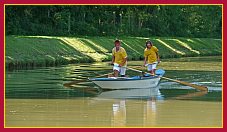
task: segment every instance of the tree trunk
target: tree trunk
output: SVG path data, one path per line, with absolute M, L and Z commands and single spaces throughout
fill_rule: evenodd
M 71 13 L 69 11 L 68 18 L 68 32 L 70 35 L 71 29 Z

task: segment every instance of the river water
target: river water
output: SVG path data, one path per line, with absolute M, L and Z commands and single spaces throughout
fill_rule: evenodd
M 6 71 L 5 78 L 5 127 L 96 127 L 169 127 L 222 127 L 223 119 L 222 114 L 223 110 L 222 99 L 222 57 L 192 57 L 176 59 L 168 59 L 164 60 L 159 64 L 158 68 L 162 68 L 166 71 L 165 76 L 174 79 L 200 85 L 204 85 L 208 87 L 208 92 L 198 91 L 188 86 L 184 86 L 177 83 L 162 79 L 157 88 L 139 89 L 113 90 L 103 90 L 91 82 L 87 81 L 88 77 L 94 77 L 111 72 L 111 67 L 106 63 L 78 64 L 74 64 L 57 67 L 50 67 L 18 70 Z M 127 64 L 130 66 L 141 65 L 143 61 L 132 61 Z M 127 75 L 131 76 L 140 74 L 133 71 L 128 70 Z M 70 86 L 63 85 L 73 81 L 81 82 Z

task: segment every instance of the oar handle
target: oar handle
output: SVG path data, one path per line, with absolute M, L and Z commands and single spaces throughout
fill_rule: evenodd
M 143 71 L 142 71 L 128 67 L 127 68 L 127 69 L 138 72 L 143 73 Z

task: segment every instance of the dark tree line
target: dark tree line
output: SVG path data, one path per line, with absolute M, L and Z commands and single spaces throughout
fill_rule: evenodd
M 221 38 L 222 34 L 222 6 L 218 5 L 145 5 L 117 5 L 112 6 L 108 5 L 6 5 L 6 12 L 5 16 L 6 20 L 6 35 L 39 35 L 62 36 L 86 35 L 89 36 L 117 36 L 121 35 L 128 36 L 141 36 L 148 37 L 155 36 L 172 37 L 170 36 L 179 37 L 188 37 Z

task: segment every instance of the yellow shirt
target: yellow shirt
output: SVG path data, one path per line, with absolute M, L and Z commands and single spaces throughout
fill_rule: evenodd
M 146 48 L 144 51 L 144 57 L 147 58 L 148 64 L 151 64 L 157 61 L 157 57 L 158 49 L 154 46 L 153 46 L 149 49 Z
M 124 48 L 123 47 L 119 47 L 121 48 L 117 51 L 116 52 L 116 48 L 115 46 L 112 50 L 112 55 L 115 57 L 114 62 L 114 63 L 121 64 L 123 63 L 121 62 L 123 62 L 126 57 L 127 59 L 127 54 Z M 124 67 L 126 64 L 125 62 Z

